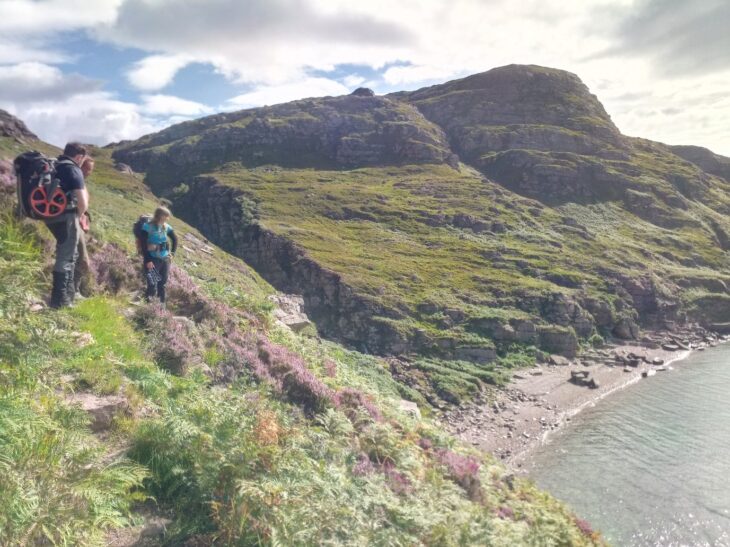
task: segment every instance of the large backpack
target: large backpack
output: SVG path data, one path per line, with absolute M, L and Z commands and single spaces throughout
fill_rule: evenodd
M 137 251 L 140 255 L 144 254 L 141 244 L 142 238 L 142 228 L 144 224 L 152 221 L 153 216 L 149 214 L 142 214 L 137 220 L 134 224 L 132 230 L 135 237 Z
M 22 153 L 14 160 L 19 208 L 19 213 L 30 218 L 40 220 L 50 220 L 63 214 L 69 209 L 73 201 L 62 189 L 56 170 L 57 165 L 64 163 L 74 164 L 71 160 L 57 160 L 49 158 L 41 153 L 36 151 Z

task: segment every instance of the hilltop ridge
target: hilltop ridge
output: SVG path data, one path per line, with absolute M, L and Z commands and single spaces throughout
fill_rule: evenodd
M 730 158 L 716 154 L 706 148 L 688 145 L 670 145 L 668 147 L 671 152 L 695 164 L 706 172 L 722 178 L 730 183 Z
M 412 106 L 382 97 L 352 94 L 347 96 L 306 99 L 274 106 L 216 115 L 178 125 L 132 143 L 124 143 L 116 147 L 115 157 L 141 171 L 150 171 L 150 179 L 187 176 L 230 162 L 238 162 L 249 167 L 271 164 L 292 168 L 351 169 L 365 166 L 434 163 L 448 163 L 454 167 L 458 161 L 450 150 L 442 130 L 427 120 Z
M 389 96 L 414 104 L 430 119 L 446 131 L 455 150 L 468 162 L 476 161 L 487 151 L 527 148 L 545 151 L 600 155 L 604 157 L 620 157 L 623 148 L 620 133 L 601 104 L 576 75 L 565 71 L 530 65 L 509 65 L 482 73 L 410 92 L 393 93 Z

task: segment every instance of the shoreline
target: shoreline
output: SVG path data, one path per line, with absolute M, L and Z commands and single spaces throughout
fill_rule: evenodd
M 672 371 L 672 365 L 684 360 L 695 352 L 730 341 L 730 337 L 715 334 L 703 329 L 688 329 L 679 331 L 661 331 L 648 333 L 639 341 L 609 343 L 598 349 L 591 349 L 571 360 L 557 356 L 550 356 L 548 362 L 517 371 L 508 385 L 502 389 L 490 389 L 472 402 L 447 411 L 439 419 L 452 434 L 471 445 L 494 456 L 516 472 L 524 472 L 523 466 L 532 451 L 546 442 L 551 434 L 567 426 L 573 417 L 607 397 L 653 375 Z M 590 388 L 584 384 L 594 381 L 598 387 Z M 575 382 L 570 379 L 574 374 L 579 377 Z

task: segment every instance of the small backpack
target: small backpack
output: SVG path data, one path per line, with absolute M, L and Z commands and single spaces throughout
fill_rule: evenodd
M 141 243 L 142 239 L 142 229 L 145 224 L 151 222 L 153 218 L 153 216 L 149 214 L 142 214 L 137 220 L 134 224 L 132 230 L 135 237 L 136 242 L 136 246 L 138 254 L 143 255 L 144 253 Z
M 19 213 L 23 216 L 38 220 L 48 220 L 59 216 L 67 211 L 73 200 L 62 190 L 56 170 L 57 165 L 65 163 L 73 164 L 72 160 L 57 160 L 49 158 L 38 151 L 31 151 L 22 154 L 15 158 L 14 165 L 16 176 Z

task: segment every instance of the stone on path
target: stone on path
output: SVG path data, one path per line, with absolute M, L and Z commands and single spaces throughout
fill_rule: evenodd
M 403 399 L 399 401 L 399 406 L 400 410 L 410 415 L 417 420 L 421 420 L 421 415 L 420 410 L 415 402 L 404 400 Z
M 97 432 L 108 430 L 111 426 L 114 417 L 127 411 L 129 407 L 128 400 L 124 397 L 116 395 L 112 395 L 98 396 L 94 394 L 86 392 L 75 393 L 68 397 L 69 403 L 79 406 L 91 416 L 92 420 L 90 427 L 92 431 Z
M 109 547 L 150 547 L 160 545 L 169 525 L 172 523 L 172 520 L 158 515 L 146 515 L 144 518 L 144 523 L 138 526 L 113 530 L 106 538 L 106 545 Z

